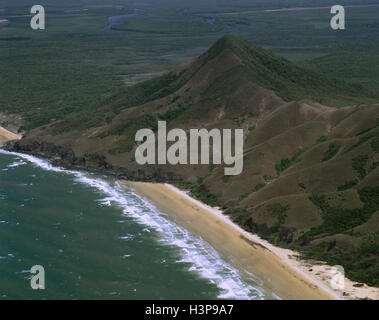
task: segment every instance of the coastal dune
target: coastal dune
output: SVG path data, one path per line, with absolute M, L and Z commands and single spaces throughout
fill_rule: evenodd
M 246 232 L 233 223 L 217 209 L 208 206 L 190 197 L 184 192 L 168 184 L 133 182 L 126 181 L 125 183 L 139 194 L 151 201 L 157 208 L 171 216 L 179 225 L 200 236 L 217 250 L 221 255 L 230 260 L 232 264 L 243 270 L 255 275 L 263 281 L 263 287 L 273 292 L 282 299 L 322 300 L 337 299 L 341 297 L 321 281 L 313 278 L 289 262 L 287 250 L 275 247 L 255 236 Z

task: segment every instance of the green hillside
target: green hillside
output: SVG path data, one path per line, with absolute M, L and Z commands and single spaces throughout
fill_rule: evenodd
M 64 124 L 60 125 L 61 130 L 68 130 L 79 127 L 86 128 L 97 125 L 104 120 L 108 122 L 123 109 L 142 105 L 148 102 L 169 96 L 179 90 L 205 66 L 214 59 L 221 56 L 232 55 L 239 57 L 240 63 L 223 75 L 225 83 L 238 81 L 242 78 L 268 90 L 272 90 L 285 101 L 304 99 L 310 99 L 326 105 L 339 106 L 374 102 L 378 100 L 374 93 L 358 84 L 351 84 L 338 80 L 329 78 L 323 74 L 301 67 L 254 44 L 232 35 L 227 35 L 220 39 L 205 53 L 198 58 L 196 63 L 178 73 L 168 73 L 156 78 L 126 88 L 106 100 L 101 101 L 97 106 L 90 105 L 84 108 L 80 112 L 70 114 Z M 204 100 L 208 95 L 210 99 L 219 92 L 210 90 L 201 94 Z M 104 112 L 107 116 L 104 119 Z
M 63 119 L 32 130 L 19 142 L 12 146 L 14 150 L 53 157 L 59 164 L 84 168 L 114 174 L 121 178 L 150 181 L 169 181 L 189 190 L 201 200 L 209 204 L 223 207 L 233 220 L 249 231 L 255 232 L 275 244 L 299 250 L 309 257 L 345 266 L 348 277 L 378 287 L 379 245 L 378 201 L 379 159 L 378 150 L 379 128 L 379 99 L 359 85 L 332 79 L 325 75 L 299 66 L 245 40 L 230 35 L 222 38 L 203 54 L 162 76 L 127 88 L 95 105 L 70 114 Z M 245 133 L 244 172 L 237 176 L 224 176 L 224 165 L 175 166 L 165 165 L 138 166 L 133 157 L 137 146 L 134 141 L 136 130 L 143 128 L 156 129 L 158 119 L 167 121 L 168 127 L 188 130 L 192 128 L 243 128 Z

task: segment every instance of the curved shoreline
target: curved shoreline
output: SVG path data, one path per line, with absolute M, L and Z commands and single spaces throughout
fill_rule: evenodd
M 217 250 L 221 255 L 229 258 L 234 265 L 257 276 L 263 283 L 263 287 L 273 292 L 282 299 L 314 299 L 321 300 L 338 299 L 338 296 L 325 288 L 321 289 L 288 265 L 267 246 L 251 236 L 230 221 L 219 211 L 191 198 L 184 192 L 168 184 L 161 184 L 134 182 L 124 182 L 130 187 L 153 203 L 157 208 L 170 215 L 178 224 L 199 235 Z
M 255 275 L 264 282 L 264 287 L 270 290 L 283 299 L 310 300 L 341 299 L 379 299 L 379 288 L 365 286 L 361 287 L 354 287 L 356 283 L 345 278 L 345 289 L 341 291 L 334 291 L 329 287 L 331 266 L 317 264 L 298 259 L 298 253 L 290 250 L 277 247 L 253 234 L 247 232 L 234 223 L 218 209 L 210 207 L 191 197 L 185 192 L 169 184 L 146 182 L 140 182 L 122 181 L 140 195 L 146 198 L 158 208 L 169 215 L 180 225 L 200 236 L 221 254 L 231 260 L 232 264 Z M 16 134 L 0 127 L 0 148 L 6 141 L 18 140 L 22 138 L 22 134 Z
M 222 255 L 230 259 L 233 264 L 242 269 L 255 275 L 263 281 L 264 288 L 269 289 L 282 299 L 297 300 L 328 300 L 361 299 L 365 298 L 374 299 L 379 299 L 379 288 L 365 286 L 361 287 L 353 287 L 356 283 L 345 278 L 345 289 L 336 291 L 329 286 L 331 275 L 331 266 L 315 264 L 308 261 L 300 260 L 297 253 L 291 250 L 280 248 L 275 246 L 255 235 L 247 232 L 234 223 L 225 215 L 220 210 L 210 207 L 191 197 L 185 192 L 169 184 L 124 181 L 125 184 L 154 204 L 157 208 L 168 214 L 180 225 L 200 236 L 211 245 Z

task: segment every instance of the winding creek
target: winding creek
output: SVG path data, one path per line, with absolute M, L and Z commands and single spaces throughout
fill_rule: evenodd
M 137 16 L 145 13 L 145 11 L 143 10 L 138 9 L 134 9 L 132 13 L 130 14 L 123 15 L 117 16 L 112 16 L 108 18 L 108 25 L 107 25 L 102 29 L 105 30 L 112 30 L 113 26 L 120 25 L 124 24 L 127 20 L 135 16 Z

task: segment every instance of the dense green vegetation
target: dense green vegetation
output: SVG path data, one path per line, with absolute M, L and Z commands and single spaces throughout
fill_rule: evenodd
M 278 245 L 286 245 L 292 242 L 293 238 L 293 230 L 289 228 L 283 226 L 287 217 L 287 212 L 291 207 L 288 205 L 284 205 L 280 203 L 271 203 L 266 207 L 267 212 L 275 219 L 275 223 L 270 227 L 265 224 L 258 224 L 253 221 L 247 211 L 241 208 L 228 209 L 225 213 L 229 215 L 234 222 L 238 223 L 241 227 L 247 231 L 259 234 L 259 235 L 268 240 L 272 243 Z
M 317 144 L 322 143 L 328 140 L 329 139 L 325 136 L 320 136 L 322 137 L 318 138 L 316 142 Z
M 326 261 L 331 264 L 338 264 L 344 266 L 348 277 L 354 280 L 364 282 L 370 285 L 379 286 L 378 260 L 379 246 L 377 236 L 364 241 L 357 249 L 348 251 L 336 247 L 336 241 L 324 242 L 317 246 L 302 250 L 307 257 Z M 360 199 L 364 204 L 363 208 L 349 209 L 331 206 L 326 200 L 325 195 L 312 195 L 310 198 L 314 204 L 318 206 L 321 210 L 324 223 L 308 232 L 303 235 L 299 240 L 304 244 L 308 243 L 320 234 L 326 234 L 349 233 L 354 227 L 364 224 L 379 208 L 379 187 L 367 187 L 359 190 Z
M 290 160 L 287 158 L 283 159 L 282 159 L 279 164 L 276 165 L 276 170 L 278 175 L 280 175 L 280 173 L 289 168 L 292 164 L 291 160 Z
M 369 220 L 373 213 L 379 210 L 379 186 L 375 187 L 366 187 L 358 190 L 360 198 L 365 205 L 361 208 L 347 209 L 330 205 L 326 199 L 326 195 L 320 195 L 314 194 L 310 198 L 315 205 L 321 209 L 324 222 L 303 235 L 299 240 L 303 245 L 308 243 L 322 234 L 326 234 L 333 235 L 341 233 L 345 233 L 350 234 L 353 228 L 363 224 Z M 344 265 L 348 276 L 354 280 L 377 286 L 379 284 L 378 263 L 378 255 L 379 243 L 373 238 L 364 241 L 359 248 L 352 251 L 346 251 L 339 248 L 335 248 L 336 242 L 334 241 L 321 243 L 319 246 L 303 249 L 306 256 L 326 261 L 332 264 Z
M 335 242 L 325 242 L 318 246 L 311 249 L 303 249 L 304 257 L 311 259 L 318 259 L 326 261 L 332 265 L 340 265 L 344 266 L 346 276 L 350 279 L 370 285 L 375 286 L 379 286 L 379 270 L 378 266 L 379 246 L 376 242 L 364 242 L 359 248 L 349 251 L 338 249 L 333 249 L 335 245 Z
M 310 197 L 310 199 L 315 205 L 321 209 L 324 223 L 319 226 L 314 228 L 303 236 L 304 239 L 308 239 L 313 238 L 318 235 L 326 233 L 331 234 L 341 233 L 362 224 L 368 220 L 374 212 L 379 209 L 379 187 L 367 187 L 359 190 L 360 199 L 364 202 L 364 207 L 360 209 L 347 209 L 333 206 L 328 203 L 325 195 L 319 195 L 315 194 Z
M 253 232 L 253 225 L 252 220 L 247 211 L 241 208 L 229 208 L 223 212 L 227 215 L 230 216 L 231 220 L 239 225 L 245 230 L 249 232 Z
M 1 6 L 0 16 L 10 19 L 11 24 L 0 28 L 0 73 L 7 76 L 0 77 L 0 111 L 21 113 L 25 119 L 25 129 L 30 129 L 57 119 L 62 119 L 73 112 L 82 111 L 80 118 L 85 123 L 92 123 L 104 118 L 100 113 L 92 114 L 91 110 L 101 101 L 136 82 L 154 77 L 201 53 L 228 30 L 264 46 L 294 61 L 305 61 L 304 65 L 351 83 L 360 82 L 374 91 L 379 81 L 379 73 L 375 69 L 379 64 L 377 41 L 378 32 L 377 7 L 359 7 L 348 10 L 349 33 L 335 32 L 329 28 L 330 14 L 327 9 L 267 13 L 260 10 L 270 8 L 282 8 L 305 6 L 302 0 L 258 0 L 218 1 L 216 7 L 212 1 L 184 1 L 166 0 L 158 2 L 149 0 L 142 3 L 126 2 L 119 0 L 108 0 L 106 5 L 100 0 L 59 1 L 55 0 L 40 1 L 47 11 L 47 30 L 35 32 L 29 28 L 29 18 L 24 17 L 35 2 L 28 0 L 14 0 Z M 102 30 L 109 16 L 129 14 L 135 7 L 146 12 L 132 18 L 116 28 L 123 31 L 110 31 Z M 282 91 L 280 79 L 267 77 L 266 86 L 276 89 L 286 98 L 290 99 L 296 93 L 301 95 L 298 86 Z M 128 91 L 130 106 L 153 98 L 153 94 L 142 97 L 138 95 L 138 88 L 134 88 L 132 92 Z M 296 79 L 296 70 L 287 70 L 284 63 L 278 61 L 278 65 L 266 65 L 267 70 L 276 70 L 285 77 L 289 71 Z M 307 6 L 323 6 L 331 4 L 325 0 L 307 1 Z M 341 1 L 341 4 L 370 5 L 371 1 L 356 0 L 352 1 Z M 317 84 L 314 78 L 304 78 L 304 74 L 299 74 L 301 81 L 308 83 L 310 88 Z M 352 84 L 346 87 L 350 92 L 359 94 L 363 87 Z M 115 100 L 110 103 L 115 112 L 124 106 Z M 330 97 L 330 101 L 339 103 L 342 97 Z M 156 84 L 151 83 L 147 85 L 153 90 Z M 314 91 L 314 97 L 322 92 Z M 231 15 L 224 14 L 229 12 L 239 13 Z M 161 78 L 160 83 L 168 79 Z
M 364 179 L 365 175 L 366 177 L 367 172 L 365 168 L 368 160 L 368 155 L 367 154 L 363 155 L 360 155 L 352 159 L 352 166 L 355 171 L 356 171 L 360 180 Z
M 301 154 L 302 154 L 306 151 L 302 149 L 301 149 L 290 159 L 286 158 L 281 160 L 280 163 L 276 164 L 275 166 L 278 176 L 284 171 L 300 160 L 299 158 Z
M 375 137 L 371 142 L 371 146 L 374 151 L 374 152 L 378 153 L 379 151 L 379 136 Z
M 361 137 L 360 138 L 358 142 L 354 144 L 345 151 L 344 153 L 347 153 L 353 150 L 364 143 L 375 137 L 377 138 L 379 136 L 379 132 L 372 134 L 367 134 Z
M 304 254 L 304 257 L 314 259 L 325 261 L 331 265 L 343 265 L 348 277 L 356 281 L 366 283 L 370 285 L 379 286 L 379 280 L 378 267 L 379 248 L 377 234 L 369 234 L 357 248 L 352 250 L 348 250 L 338 247 L 336 240 L 325 241 L 318 245 L 311 245 L 312 241 L 320 237 L 331 236 L 338 234 L 355 234 L 352 230 L 356 227 L 361 225 L 369 220 L 373 213 L 379 210 L 379 187 L 366 187 L 358 190 L 360 198 L 364 204 L 362 208 L 349 209 L 331 205 L 328 201 L 326 195 L 320 194 L 314 194 L 310 196 L 310 200 L 320 209 L 322 213 L 323 223 L 300 236 L 299 238 L 295 238 L 295 230 L 284 226 L 290 206 L 279 203 L 272 203 L 265 208 L 273 216 L 278 220 L 270 227 L 265 224 L 256 224 L 246 210 L 241 208 L 229 208 L 225 213 L 231 216 L 232 220 L 242 226 L 245 230 L 256 233 L 268 240 L 272 243 L 280 245 L 287 245 L 292 243 L 296 239 L 296 243 L 295 248 Z
M 104 138 L 112 135 L 115 136 L 123 136 L 123 139 L 118 143 L 117 147 L 110 149 L 111 154 L 118 154 L 132 151 L 135 144 L 135 133 L 139 130 L 145 128 L 149 128 L 155 132 L 158 128 L 158 121 L 164 121 L 168 124 L 172 121 L 180 116 L 188 108 L 180 104 L 176 104 L 170 108 L 167 112 L 154 114 L 145 114 L 132 118 L 128 118 L 118 122 L 118 124 L 110 129 L 95 136 L 97 138 Z M 93 117 L 91 117 L 86 119 L 80 118 L 80 121 L 74 119 L 70 122 L 67 120 L 61 123 L 55 130 L 56 134 L 75 126 L 80 127 L 91 125 L 93 125 Z M 106 119 L 99 118 L 97 125 L 107 120 Z M 101 112 L 98 112 L 100 118 Z
M 347 209 L 330 205 L 327 199 L 326 195 L 314 194 L 310 196 L 310 200 L 320 209 L 322 213 L 323 223 L 302 235 L 297 239 L 295 248 L 302 252 L 305 258 L 315 259 L 325 261 L 331 265 L 343 265 L 348 277 L 353 280 L 371 285 L 378 286 L 379 282 L 378 266 L 379 248 L 377 234 L 369 235 L 355 250 L 347 250 L 337 247 L 335 240 L 325 241 L 318 245 L 310 245 L 311 241 L 316 239 L 321 236 L 338 234 L 342 233 L 354 235 L 353 228 L 363 224 L 369 220 L 373 213 L 379 210 L 379 187 L 368 187 L 358 190 L 361 201 L 365 204 L 361 208 Z M 274 203 L 267 206 L 267 211 L 276 217 L 277 222 L 269 228 L 266 224 L 255 224 L 247 211 L 241 208 L 230 208 L 225 213 L 231 216 L 232 220 L 242 226 L 245 230 L 256 233 L 268 240 L 272 243 L 280 245 L 289 245 L 294 239 L 295 235 L 293 229 L 283 226 L 286 219 L 289 206 L 278 203 Z
M 244 40 L 237 41 L 232 37 L 228 37 L 218 42 L 208 51 L 203 56 L 204 64 L 210 61 L 215 57 L 219 55 L 225 47 L 229 48 L 241 58 L 243 62 L 241 69 L 245 70 L 248 79 L 265 88 L 270 89 L 286 101 L 290 101 L 308 98 L 326 104 L 337 106 L 342 106 L 353 103 L 372 102 L 379 100 L 375 93 L 358 84 L 351 84 L 341 80 L 329 78 L 317 71 L 302 67 L 288 61 L 261 47 Z
M 107 124 L 113 124 L 92 134 L 90 139 L 98 139 L 97 147 L 107 138 L 117 141 L 105 151 L 119 159 L 133 149 L 135 132 L 142 127 L 156 130 L 157 120 L 165 120 L 169 123 L 179 119 L 191 108 L 196 107 L 196 97 L 210 102 L 211 107 L 203 106 L 199 113 L 210 113 L 218 96 L 227 101 L 228 89 L 241 78 L 273 90 L 286 101 L 308 98 L 327 104 L 337 105 L 370 103 L 379 100 L 378 7 L 357 7 L 348 9 L 348 31 L 342 32 L 332 31 L 329 26 L 330 14 L 328 9 L 296 11 L 265 12 L 261 9 L 330 5 L 326 0 L 311 0 L 306 2 L 299 0 L 251 0 L 221 1 L 194 0 L 190 2 L 173 0 L 134 2 L 111 0 L 105 6 L 101 0 L 63 1 L 40 1 L 48 11 L 47 31 L 37 32 L 29 30 L 29 19 L 22 17 L 32 4 L 30 0 L 15 0 L 0 8 L 0 14 L 10 19 L 12 24 L 0 28 L 0 74 L 5 76 L 0 77 L 0 111 L 19 113 L 26 119 L 24 129 L 29 130 L 56 120 L 63 120 L 54 126 L 52 133 L 57 135 L 76 130 L 83 130 Z M 212 206 L 234 204 L 225 212 L 246 230 L 257 233 L 275 244 L 298 248 L 309 257 L 324 260 L 331 264 L 342 264 L 351 278 L 378 286 L 378 250 L 377 233 L 361 234 L 354 229 L 367 223 L 378 209 L 378 187 L 361 187 L 377 164 L 372 152 L 379 151 L 378 119 L 376 125 L 351 136 L 348 144 L 338 138 L 338 142 L 328 143 L 332 138 L 324 131 L 296 146 L 286 140 L 286 154 L 278 158 L 263 148 L 259 155 L 266 158 L 258 173 L 250 168 L 252 180 L 242 181 L 240 191 L 233 193 L 239 178 L 219 175 L 216 167 L 194 176 L 197 182 L 187 186 L 198 199 Z M 205 65 L 226 49 L 232 50 L 243 61 L 242 65 L 223 74 L 227 80 L 217 89 L 222 93 L 212 91 L 186 100 L 174 93 L 187 82 L 182 73 L 166 73 L 179 63 L 185 62 L 205 51 L 219 38 L 230 31 L 257 44 L 231 36 L 223 38 L 198 59 Z M 321 190 L 324 186 L 333 190 L 353 192 L 358 188 L 359 198 L 364 204 L 362 208 L 348 208 L 333 204 Z M 347 159 L 344 163 L 354 174 L 340 180 L 333 186 L 332 177 L 323 175 L 316 166 L 326 168 L 342 155 Z M 170 95 L 168 104 L 158 106 L 154 113 L 140 114 L 132 118 L 116 117 L 123 110 Z M 312 208 L 320 214 L 323 223 L 300 232 L 288 222 L 314 214 Z M 109 16 L 129 14 L 136 8 L 146 11 L 109 31 L 103 30 Z M 229 120 L 238 127 L 246 124 L 245 134 L 261 134 L 259 125 L 253 125 L 248 114 L 236 114 Z M 259 213 L 268 216 L 270 223 L 256 223 L 252 211 L 256 199 L 270 204 Z M 317 164 L 301 154 L 313 148 L 323 149 Z M 345 249 L 336 239 L 337 235 L 354 237 L 354 248 Z M 154 168 L 153 180 L 164 181 L 163 168 Z M 360 155 L 351 152 L 366 143 L 373 149 Z M 341 1 L 341 4 L 367 4 L 371 1 Z M 301 160 L 302 174 L 298 174 L 295 167 L 288 169 Z M 91 161 L 85 149 L 80 158 L 81 162 Z M 298 210 L 305 215 L 291 216 L 292 210 Z M 261 183 L 256 176 L 260 174 L 267 183 Z M 313 244 L 324 237 L 328 238 L 320 244 Z M 283 177 L 285 186 L 278 185 Z M 217 184 L 211 181 L 213 177 L 217 177 Z M 276 144 L 269 146 L 274 152 Z M 104 163 L 106 156 L 99 155 Z
M 196 198 L 205 203 L 211 206 L 216 206 L 217 204 L 217 196 L 210 193 L 208 189 L 203 184 L 199 184 L 197 183 L 190 186 L 191 195 L 192 193 Z
M 356 185 L 357 185 L 359 181 L 355 180 L 350 180 L 352 181 L 347 181 L 345 184 L 338 186 L 338 191 L 342 191 L 350 189 Z
M 333 158 L 338 152 L 340 148 L 340 146 L 334 144 L 330 144 L 328 147 L 328 148 L 323 155 L 322 161 L 327 161 Z

